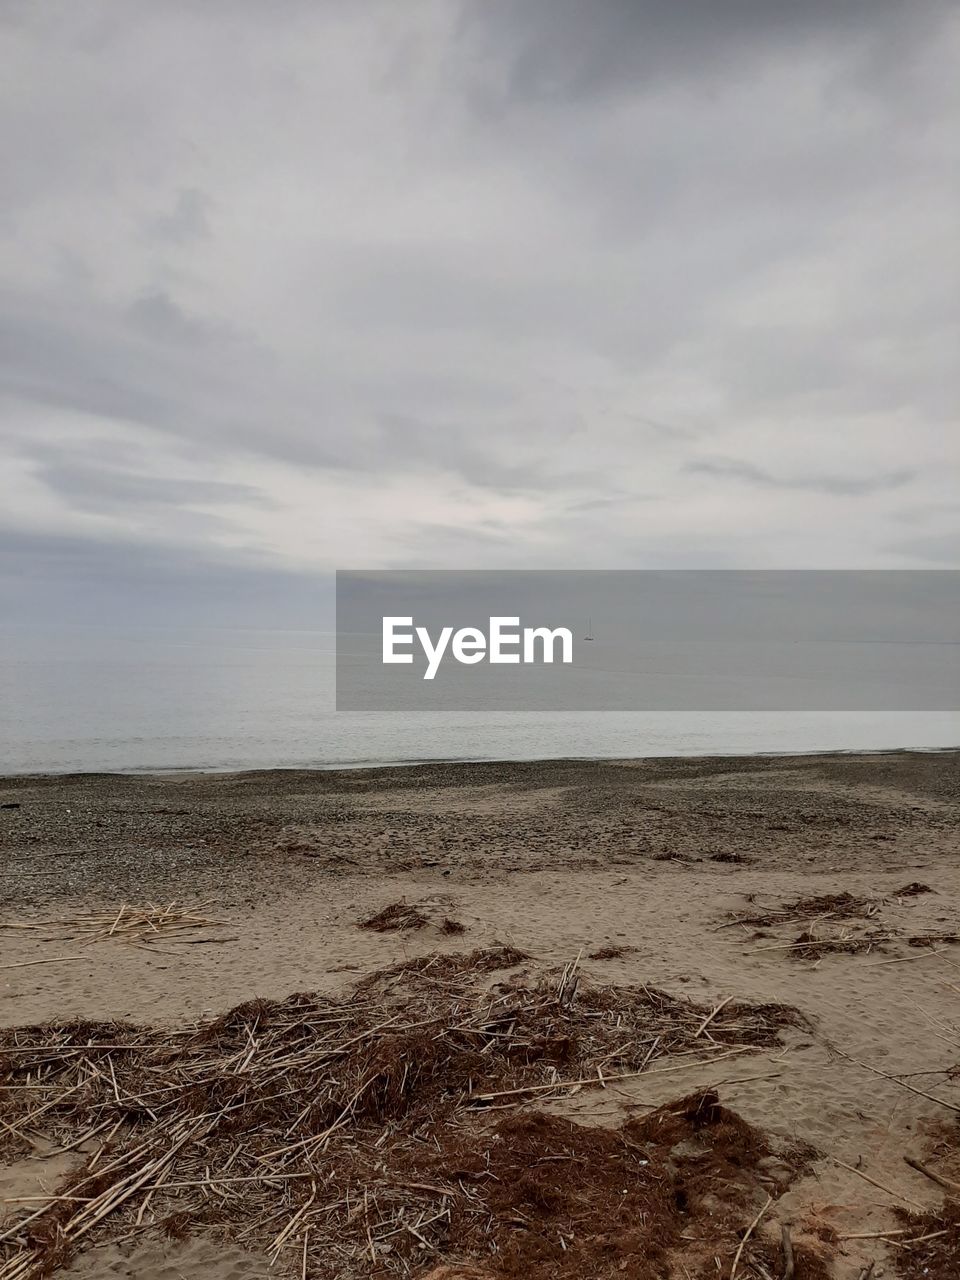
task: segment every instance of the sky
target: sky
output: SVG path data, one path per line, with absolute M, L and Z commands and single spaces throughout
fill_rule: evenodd
M 960 566 L 958 379 L 960 5 L 944 0 L 435 0 L 87 0 L 0 0 L 0 185 L 0 611 L 10 620 L 189 619 L 308 624 L 339 568 L 940 568 Z

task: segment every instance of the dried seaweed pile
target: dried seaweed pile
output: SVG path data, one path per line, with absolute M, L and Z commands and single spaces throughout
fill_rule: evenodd
M 614 945 L 606 945 L 588 954 L 588 959 L 596 961 L 619 959 L 629 954 L 635 953 L 639 950 L 635 946 L 612 944 Z
M 896 890 L 893 896 L 898 899 L 917 897 L 933 893 L 935 892 L 931 887 L 923 883 L 914 881 L 907 884 Z
M 467 930 L 462 923 L 444 914 L 438 904 L 431 902 L 408 904 L 404 898 L 384 907 L 380 911 L 358 923 L 359 928 L 379 932 L 406 931 L 417 930 L 434 923 L 441 933 L 449 935 L 463 934 Z
M 0 1143 L 7 1158 L 27 1153 L 38 1136 L 78 1153 L 78 1167 L 50 1196 L 20 1207 L 0 1232 L 0 1280 L 22 1280 L 52 1273 L 78 1249 L 98 1240 L 120 1241 L 157 1228 L 175 1236 L 202 1227 L 229 1226 L 232 1238 L 269 1252 L 281 1274 L 327 1277 L 408 1275 L 443 1256 L 514 1258 L 528 1276 L 599 1276 L 598 1258 L 587 1247 L 602 1229 L 619 1233 L 615 1256 L 654 1257 L 687 1223 L 671 1180 L 651 1157 L 644 1131 L 596 1134 L 559 1120 L 502 1113 L 518 1101 L 663 1067 L 657 1059 L 719 1061 L 740 1050 L 777 1043 L 779 1029 L 798 1020 L 790 1008 L 726 1003 L 711 1011 L 655 990 L 586 987 L 573 964 L 560 973 L 533 979 L 515 971 L 525 957 L 506 948 L 422 959 L 369 976 L 344 1000 L 304 994 L 241 1005 L 217 1020 L 170 1033 L 115 1023 L 57 1025 L 0 1031 Z M 729 1195 L 741 1197 L 730 1209 L 729 1231 L 743 1227 L 743 1181 L 725 1172 Z M 540 1177 L 541 1164 L 563 1171 L 553 1192 Z
M 759 910 L 729 921 L 729 925 L 752 926 L 764 930 L 774 927 L 806 926 L 791 941 L 760 949 L 779 950 L 796 959 L 820 959 L 823 955 L 845 953 L 852 954 L 869 953 L 896 939 L 899 932 L 879 922 L 881 902 L 843 892 L 835 894 L 804 897 L 777 907 Z
M 905 1280 L 954 1280 L 960 1273 L 960 1180 L 956 1177 L 960 1166 L 960 1118 L 955 1113 L 947 1124 L 927 1127 L 928 1156 L 924 1162 L 910 1156 L 903 1157 L 907 1164 L 934 1182 L 945 1194 L 940 1209 L 917 1213 L 900 1209 L 895 1210 L 902 1226 L 889 1234 L 895 1249 L 896 1272 Z M 960 1027 L 956 1022 L 937 1021 L 940 1038 L 955 1049 L 960 1047 Z M 956 1063 L 938 1073 L 948 1078 L 956 1078 L 959 1067 Z
M 947 1199 L 940 1211 L 921 1214 L 897 1211 L 898 1218 L 904 1224 L 902 1229 L 890 1235 L 895 1248 L 895 1263 L 898 1275 L 904 1280 L 955 1280 L 960 1273 L 960 1198 Z
M 828 954 L 868 954 L 874 951 L 883 949 L 883 944 L 894 939 L 896 935 L 880 929 L 874 929 L 859 933 L 843 928 L 837 935 L 825 935 L 821 932 L 810 930 L 803 930 L 796 938 L 792 944 L 784 948 L 793 958 L 817 960 Z
M 841 893 L 804 897 L 774 908 L 762 909 L 750 914 L 738 917 L 736 923 L 762 927 L 797 924 L 813 920 L 832 920 L 858 918 L 871 918 L 879 912 L 880 905 L 877 901 L 853 895 L 847 892 Z
M 883 923 L 880 917 L 883 901 L 841 893 L 807 897 L 773 908 L 763 909 L 729 920 L 724 927 L 735 925 L 766 929 L 805 925 L 791 942 L 760 949 L 782 950 L 796 959 L 817 959 L 832 953 L 869 953 L 901 937 L 901 931 Z M 904 939 L 909 947 L 928 948 L 960 942 L 960 933 L 948 930 L 913 934 Z M 891 897 L 899 902 L 934 892 L 928 886 L 913 881 L 898 890 Z

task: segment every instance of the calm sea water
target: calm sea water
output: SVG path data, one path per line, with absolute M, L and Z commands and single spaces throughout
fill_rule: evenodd
M 0 773 L 188 769 L 226 770 L 271 767 L 358 765 L 426 760 L 609 757 L 911 748 L 932 749 L 960 745 L 960 717 L 955 713 L 484 713 L 405 714 L 337 713 L 333 705 L 334 641 L 333 633 L 271 630 L 101 630 L 94 628 L 29 629 L 0 626 Z

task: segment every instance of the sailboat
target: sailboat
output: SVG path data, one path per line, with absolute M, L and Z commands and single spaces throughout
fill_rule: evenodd
M 586 633 L 583 637 L 584 641 L 593 641 L 594 638 L 592 632 L 592 620 L 588 617 Z

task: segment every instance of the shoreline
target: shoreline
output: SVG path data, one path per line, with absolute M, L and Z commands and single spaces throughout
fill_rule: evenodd
M 172 779 L 240 777 L 268 777 L 274 775 L 376 772 L 427 767 L 436 768 L 480 765 L 501 766 L 589 765 L 598 764 L 622 765 L 646 762 L 663 764 L 679 760 L 706 763 L 759 760 L 770 761 L 819 758 L 823 759 L 865 757 L 960 755 L 959 743 L 925 747 L 834 748 L 830 750 L 762 751 L 719 753 L 680 753 L 652 755 L 495 757 L 491 756 L 426 757 L 392 760 L 337 761 L 329 764 L 311 763 L 236 768 L 229 766 L 143 766 L 112 770 L 78 770 L 0 771 L 0 786 L 24 780 L 60 780 L 90 778 L 167 778 Z

